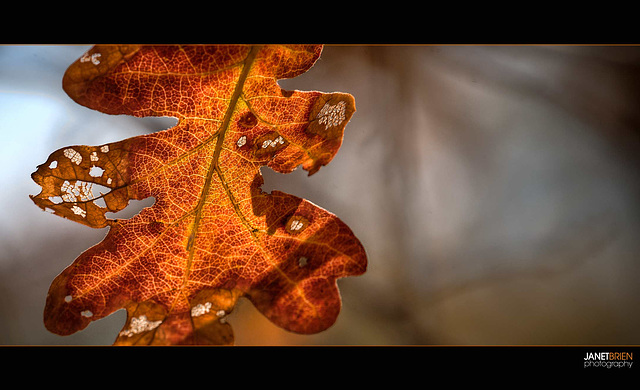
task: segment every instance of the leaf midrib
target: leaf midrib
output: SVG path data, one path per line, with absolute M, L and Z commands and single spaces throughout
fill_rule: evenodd
M 214 173 L 218 175 L 223 183 L 221 171 L 218 162 L 226 134 L 233 114 L 237 104 L 242 94 L 243 87 L 257 53 L 261 48 L 258 46 L 252 46 L 244 62 L 242 70 L 237 82 L 228 107 L 218 133 L 213 157 L 200 195 L 198 204 L 194 210 L 195 218 L 188 238 L 187 245 L 188 256 L 183 279 L 182 288 L 188 283 L 190 271 L 194 256 L 196 246 L 195 243 L 197 237 L 198 227 L 202 217 L 202 211 L 213 179 Z M 225 189 L 230 197 L 229 191 L 225 185 Z

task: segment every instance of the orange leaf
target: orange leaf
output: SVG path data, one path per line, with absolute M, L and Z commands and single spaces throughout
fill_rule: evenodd
M 307 334 L 323 331 L 335 322 L 341 305 L 336 279 L 365 272 L 367 260 L 364 249 L 348 227 L 334 215 L 305 200 L 279 191 L 263 193 L 260 166 L 265 165 L 285 174 L 300 165 L 311 174 L 331 161 L 342 143 L 344 127 L 355 111 L 354 98 L 348 94 L 280 90 L 276 80 L 294 77 L 307 71 L 321 55 L 321 46 L 96 46 L 68 68 L 63 80 L 64 90 L 78 103 L 107 114 L 177 117 L 176 127 L 100 146 L 71 146 L 55 151 L 31 176 L 43 189 L 33 200 L 39 207 L 52 209 L 55 214 L 95 228 L 110 227 L 104 240 L 85 252 L 52 282 L 45 306 L 45 326 L 60 335 L 71 334 L 123 307 L 127 310 L 128 318 L 115 343 L 121 345 L 146 344 L 233 344 L 233 331 L 224 320 L 241 296 L 248 298 L 270 320 L 287 330 Z M 131 199 L 155 198 L 155 203 L 129 220 L 109 220 L 104 214 L 124 209 Z

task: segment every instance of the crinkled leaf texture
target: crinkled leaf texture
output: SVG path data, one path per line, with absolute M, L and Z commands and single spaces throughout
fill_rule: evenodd
M 63 335 L 71 334 L 123 307 L 127 312 L 127 321 L 115 341 L 116 345 L 234 344 L 233 330 L 225 319 L 240 297 L 247 297 L 273 324 L 304 335 L 323 331 L 334 323 L 342 306 L 336 279 L 365 272 L 367 261 L 364 249 L 349 227 L 334 215 L 301 198 L 277 191 L 262 192 L 261 165 L 286 174 L 301 165 L 310 175 L 332 160 L 342 143 L 344 128 L 356 109 L 351 94 L 285 91 L 276 82 L 306 72 L 320 56 L 322 46 L 225 46 L 95 46 L 67 69 L 62 87 L 75 102 L 106 114 L 175 117 L 179 123 L 170 129 L 98 146 L 69 146 L 56 151 L 31 176 L 43 189 L 31 199 L 41 208 L 94 228 L 110 227 L 104 240 L 83 253 L 51 283 L 43 318 L 49 331 Z M 110 220 L 104 213 L 123 210 L 132 199 L 138 200 L 155 197 L 155 203 L 130 219 Z

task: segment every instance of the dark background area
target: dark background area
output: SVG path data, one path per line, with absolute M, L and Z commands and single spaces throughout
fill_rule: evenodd
M 640 47 L 629 46 L 329 45 L 310 72 L 279 84 L 286 89 L 348 92 L 355 96 L 357 111 L 345 131 L 344 144 L 334 160 L 310 178 L 301 169 L 284 176 L 264 168 L 265 190 L 278 189 L 307 199 L 337 215 L 350 226 L 367 250 L 370 265 L 365 275 L 338 280 L 344 307 L 334 327 L 312 337 L 292 334 L 273 326 L 246 301 L 242 301 L 228 320 L 234 327 L 237 345 L 476 345 L 639 344 L 639 213 Z M 82 45 L 0 45 L 0 206 L 0 345 L 110 345 L 125 322 L 124 310 L 96 322 L 77 334 L 62 337 L 47 332 L 41 318 L 49 283 L 83 251 L 102 240 L 107 230 L 94 230 L 41 211 L 27 196 L 40 191 L 29 175 L 57 148 L 77 144 L 96 145 L 167 128 L 175 123 L 173 119 L 108 116 L 75 104 L 61 89 L 64 70 L 90 47 Z M 152 203 L 130 204 L 129 214 Z

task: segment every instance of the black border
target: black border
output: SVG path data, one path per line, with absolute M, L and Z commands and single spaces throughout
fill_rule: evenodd
M 585 346 L 567 346 L 288 346 L 164 347 L 61 346 L 0 346 L 0 353 L 8 373 L 12 364 L 16 367 L 28 366 L 32 370 L 63 370 L 83 375 L 81 370 L 106 371 L 105 375 L 117 376 L 121 369 L 125 372 L 134 366 L 133 376 L 143 373 L 154 373 L 160 379 L 171 373 L 184 377 L 186 372 L 196 378 L 200 375 L 205 379 L 216 373 L 222 378 L 232 377 L 250 379 L 264 378 L 271 383 L 301 375 L 311 383 L 340 379 L 356 379 L 364 381 L 387 379 L 400 380 L 420 380 L 420 386 L 427 386 L 433 379 L 446 376 L 453 380 L 469 379 L 464 373 L 479 372 L 507 375 L 493 378 L 499 382 L 511 378 L 512 373 L 527 375 L 511 383 L 516 384 L 557 374 L 579 379 L 594 377 L 617 378 L 632 375 L 636 378 L 640 369 L 640 345 Z M 592 352 L 627 352 L 632 354 L 631 368 L 584 367 L 585 355 Z M 461 375 L 451 377 L 451 372 Z

